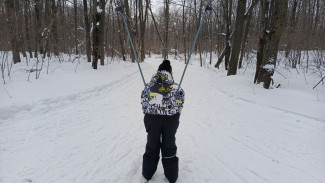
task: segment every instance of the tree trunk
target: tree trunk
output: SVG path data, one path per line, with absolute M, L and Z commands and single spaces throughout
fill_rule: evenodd
M 210 59 L 209 63 L 210 61 L 209 65 L 211 66 L 212 65 L 213 55 L 213 36 L 212 38 L 213 30 L 213 25 L 212 18 L 211 13 L 209 17 L 208 21 L 209 19 L 209 25 L 208 23 L 210 31 L 209 35 L 210 34 L 209 38 L 210 48 L 209 47 L 210 55 Z M 211 7 L 212 7 L 212 1 L 211 4 L 208 5 Z
M 101 12 L 96 12 L 98 13 L 100 17 L 99 24 L 99 52 L 100 64 L 103 66 L 105 62 L 104 63 L 105 55 L 104 47 L 105 45 L 105 38 L 104 34 L 105 30 L 105 8 L 106 4 L 105 0 L 100 0 L 99 8 Z
M 24 5 L 24 13 L 25 29 L 26 45 L 28 51 L 31 59 L 32 58 L 33 58 L 32 50 L 31 48 L 30 35 L 30 31 L 29 27 L 30 25 L 29 21 L 30 19 L 29 4 L 29 0 L 25 0 Z
M 315 9 L 316 13 L 315 16 L 315 20 L 313 24 L 313 33 L 315 34 L 317 31 L 317 29 L 319 21 L 319 16 L 320 2 L 319 1 L 321 0 L 316 0 L 316 11 Z M 324 17 L 324 14 L 323 15 Z
M 58 47 L 59 52 L 62 51 L 63 53 L 67 53 L 66 47 L 66 41 L 65 20 L 66 20 L 65 17 L 64 5 L 64 1 L 59 0 L 57 1 L 58 5 L 57 7 L 59 11 L 58 16 L 59 16 L 58 19 L 59 24 L 58 31 L 59 29 L 58 33 L 60 33 L 60 39 L 61 41 L 57 43 L 61 43 Z
M 19 38 L 20 52 L 22 53 L 23 57 L 27 58 L 26 49 L 26 35 L 24 31 L 24 23 L 23 12 L 22 10 L 23 8 L 20 9 L 19 5 L 16 11 L 17 12 L 16 14 L 17 24 L 16 22 L 17 30 L 17 34 Z M 24 2 L 22 2 L 21 5 L 22 8 L 23 6 Z
M 37 53 L 39 50 L 40 54 L 43 54 L 42 34 L 41 33 L 42 26 L 41 15 L 43 4 L 44 3 L 40 0 L 35 0 L 35 6 L 34 4 L 35 12 L 36 21 L 35 26 L 35 56 L 37 56 Z
M 182 27 L 183 38 L 184 54 L 184 61 L 186 65 L 187 57 L 187 48 L 186 39 L 185 26 L 186 28 L 185 19 L 185 0 L 183 2 L 183 7 L 182 7 L 183 9 L 182 24 L 183 22 Z
M 240 56 L 238 67 L 239 69 L 242 68 L 242 64 L 243 58 L 245 54 L 245 50 L 248 43 L 247 44 L 247 39 L 250 23 L 252 16 L 250 16 L 252 15 L 248 16 L 244 23 L 245 23 L 245 27 L 243 35 L 243 39 L 241 47 Z
M 53 43 L 52 43 L 53 45 L 54 55 L 57 56 L 59 55 L 59 51 L 58 47 L 59 43 L 58 32 L 57 26 L 58 22 L 57 13 L 57 8 L 56 1 L 54 0 L 52 0 L 52 13 L 53 11 L 52 15 L 53 23 L 52 29 L 53 39 Z
M 79 54 L 78 43 L 78 23 L 77 10 L 78 6 L 77 8 L 78 3 L 77 0 L 74 0 L 74 4 L 73 2 L 74 6 L 74 37 L 75 49 L 75 53 L 78 54 Z
M 226 6 L 225 11 L 225 19 L 227 23 L 226 26 L 226 42 L 225 59 L 225 70 L 228 70 L 229 63 L 231 51 L 231 38 L 230 27 L 231 23 L 232 7 L 232 1 L 230 1 L 226 0 L 225 2 Z
M 90 62 L 91 62 L 91 46 L 90 29 L 90 24 L 88 10 L 87 0 L 83 0 L 84 10 L 84 19 L 85 23 L 86 39 L 86 45 L 87 61 Z
M 45 17 L 45 22 L 44 20 L 45 26 L 46 28 L 43 30 L 42 34 L 44 35 L 45 32 L 49 32 L 49 29 L 51 29 L 51 24 L 54 24 L 51 21 L 52 17 L 51 14 L 53 15 L 50 10 L 51 6 L 50 8 L 51 2 L 50 0 L 46 0 L 45 3 L 45 11 L 44 13 Z M 49 39 L 49 34 L 46 34 L 44 38 L 44 42 L 45 46 L 43 57 L 44 58 L 46 57 L 46 53 L 49 58 L 50 56 L 49 42 L 50 37 Z
M 218 60 L 216 64 L 215 63 L 215 68 L 218 68 L 219 70 L 219 67 L 222 61 L 225 56 L 226 48 L 224 48 L 222 52 L 218 58 Z
M 164 59 L 168 59 L 169 45 L 168 37 L 169 25 L 169 1 L 171 0 L 164 0 L 165 10 L 164 17 L 165 15 L 164 24 L 165 22 L 164 38 L 165 46 L 166 46 L 164 50 L 163 51 L 163 57 Z
M 244 24 L 243 26 L 244 21 L 244 17 L 246 6 L 246 0 L 238 0 L 237 12 L 236 19 L 234 34 L 233 44 L 232 45 L 231 58 L 229 64 L 229 69 L 227 74 L 228 76 L 232 75 L 236 75 L 240 51 L 243 36 Z
M 286 23 L 287 12 L 288 6 L 288 0 L 277 1 L 275 0 L 263 0 L 265 7 L 264 17 L 266 17 L 265 25 L 263 33 L 263 39 L 261 40 L 265 42 L 260 44 L 262 51 L 257 59 L 262 59 L 256 62 L 262 64 L 256 68 L 257 79 L 257 83 L 264 82 L 264 88 L 268 89 L 270 87 L 275 68 L 277 56 L 279 42 Z
M 126 61 L 125 52 L 124 45 L 124 41 L 122 37 L 123 33 L 122 33 L 123 31 L 121 25 L 121 23 L 120 18 L 117 18 L 118 22 L 119 30 L 118 32 L 121 49 L 121 52 L 123 61 Z
M 148 12 L 149 1 L 147 0 L 146 0 L 145 13 L 143 13 L 143 1 L 141 0 L 139 0 L 138 4 L 139 8 L 138 7 L 139 11 L 140 31 L 140 61 L 143 62 L 145 58 L 145 35 L 146 19 Z
M 19 53 L 20 47 L 19 42 L 18 27 L 17 23 L 18 24 L 17 19 L 19 7 L 19 0 L 6 0 L 5 3 L 6 8 L 8 16 L 7 19 L 7 23 L 9 28 L 10 36 L 10 44 L 12 49 L 13 59 L 14 64 L 21 62 L 20 56 Z
M 93 69 L 97 69 L 99 56 L 99 44 L 100 40 L 99 33 L 99 29 L 100 15 L 97 11 L 97 8 L 99 8 L 99 3 L 98 5 L 97 0 L 93 0 L 93 48 L 92 52 L 93 58 L 92 65 Z
M 127 18 L 126 19 L 128 25 L 130 29 L 129 32 L 130 30 L 130 35 L 132 40 L 134 40 L 134 36 L 135 37 L 130 23 L 131 23 L 130 19 L 131 15 L 130 11 L 129 6 L 128 0 L 124 0 L 124 7 L 125 13 Z M 134 56 L 131 44 L 130 42 L 130 54 L 131 60 L 134 64 L 135 60 L 135 56 Z M 135 45 L 135 40 L 134 43 Z
M 215 68 L 218 68 L 219 70 L 219 67 L 222 62 L 223 58 L 225 58 L 225 60 L 226 63 L 226 59 L 225 56 L 226 58 L 226 52 L 228 47 L 226 46 L 228 46 L 226 43 L 226 45 L 222 51 L 219 57 L 218 56 L 218 60 L 216 64 L 215 63 Z M 230 35 L 229 40 L 231 40 L 233 35 L 233 31 Z M 225 63 L 226 64 L 224 65 L 229 65 L 227 64 Z M 228 70 L 227 68 L 226 70 Z
M 288 39 L 286 48 L 285 52 L 285 56 L 287 59 L 290 53 L 292 48 L 293 36 L 295 30 L 296 20 L 297 22 L 296 18 L 296 14 L 298 2 L 298 0 L 294 0 L 293 3 L 292 10 L 290 15 L 290 19 L 288 23 Z
M 259 1 L 260 0 L 254 0 L 252 3 L 252 4 L 247 12 L 244 17 L 244 23 L 245 27 L 243 35 L 243 40 L 241 46 L 240 56 L 238 68 L 242 68 L 242 64 L 243 58 L 245 54 L 246 47 L 248 43 L 247 42 L 248 34 L 251 21 L 251 20 L 253 16 L 253 10 L 255 6 L 256 6 Z
M 200 36 L 197 37 L 199 37 L 197 43 L 197 47 L 199 51 L 200 57 L 200 65 L 202 68 L 203 64 L 202 55 L 201 45 Z M 200 24 L 201 17 L 202 13 L 202 0 L 200 0 L 199 15 L 198 19 L 197 20 L 197 28 L 199 28 Z
M 267 15 L 268 9 L 269 4 L 266 1 L 262 0 L 261 0 L 260 7 L 260 29 L 258 44 L 257 57 L 256 67 L 256 71 L 254 79 L 254 83 L 257 83 L 257 80 L 259 75 L 260 69 L 262 62 L 262 60 L 263 50 L 265 42 L 265 35 L 264 33 L 266 26 Z

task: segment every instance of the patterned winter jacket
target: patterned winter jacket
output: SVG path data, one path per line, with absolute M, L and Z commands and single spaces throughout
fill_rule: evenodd
M 181 113 L 183 107 L 184 101 L 184 97 L 185 95 L 183 89 L 180 88 L 178 96 L 176 98 L 176 93 L 178 88 L 178 84 L 174 83 L 174 80 L 172 76 L 169 72 L 163 70 L 158 72 L 154 74 L 151 80 L 147 85 L 148 91 L 149 91 L 150 101 L 148 102 L 149 98 L 146 89 L 143 90 L 141 96 L 141 101 L 143 112 L 144 114 L 161 115 L 173 115 L 177 113 Z

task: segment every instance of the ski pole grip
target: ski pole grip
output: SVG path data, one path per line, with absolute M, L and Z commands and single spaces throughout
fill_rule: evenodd
M 120 12 L 118 11 L 123 12 L 123 6 L 118 6 L 120 7 L 115 8 L 115 11 Z
M 205 11 L 211 11 L 212 9 L 208 4 L 205 9 Z

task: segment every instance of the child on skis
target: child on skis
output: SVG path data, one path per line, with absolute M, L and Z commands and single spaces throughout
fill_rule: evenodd
M 175 136 L 179 123 L 180 114 L 182 110 L 184 101 L 184 92 L 181 88 L 177 94 L 178 86 L 174 81 L 172 74 L 172 68 L 169 60 L 164 60 L 160 65 L 157 73 L 154 74 L 150 82 L 145 86 L 148 88 L 143 90 L 141 96 L 141 102 L 143 111 L 145 115 L 144 120 L 145 127 L 147 134 L 147 140 L 146 149 L 143 158 L 143 162 L 142 173 L 146 182 L 151 179 L 155 172 L 159 161 L 159 154 L 161 149 L 162 157 L 162 161 L 165 177 L 172 183 L 176 182 L 178 175 L 178 157 L 176 156 L 177 148 L 175 141 Z

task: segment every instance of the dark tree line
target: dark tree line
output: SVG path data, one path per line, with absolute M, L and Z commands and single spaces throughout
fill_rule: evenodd
M 53 55 L 57 56 L 62 53 L 73 54 L 86 54 L 88 62 L 92 62 L 92 67 L 97 70 L 99 59 L 101 66 L 105 64 L 104 60 L 108 57 L 119 57 L 125 61 L 128 56 L 134 63 L 134 58 L 121 16 L 115 11 L 115 7 L 123 4 L 129 27 L 141 62 L 150 54 L 161 54 L 164 59 L 174 55 L 174 59 L 186 59 L 198 27 L 205 6 L 210 5 L 214 10 L 208 13 L 195 49 L 195 54 L 199 54 L 201 64 L 203 55 L 209 56 L 210 64 L 215 63 L 215 67 L 219 68 L 222 64 L 229 75 L 235 75 L 238 68 L 242 67 L 245 55 L 257 51 L 257 57 L 255 83 L 263 82 L 265 88 L 269 88 L 276 63 L 278 51 L 285 51 L 285 55 L 293 68 L 300 64 L 301 52 L 311 50 L 325 50 L 324 40 L 325 30 L 325 0 L 319 0 L 227 0 L 214 1 L 208 0 L 161 0 L 155 1 L 144 0 L 0 0 L 0 32 L 0 51 L 12 51 L 14 64 L 20 62 L 22 57 L 36 57 L 40 55 L 44 58 Z M 153 11 L 152 7 L 153 3 L 161 5 Z M 219 56 L 214 58 L 214 54 Z

